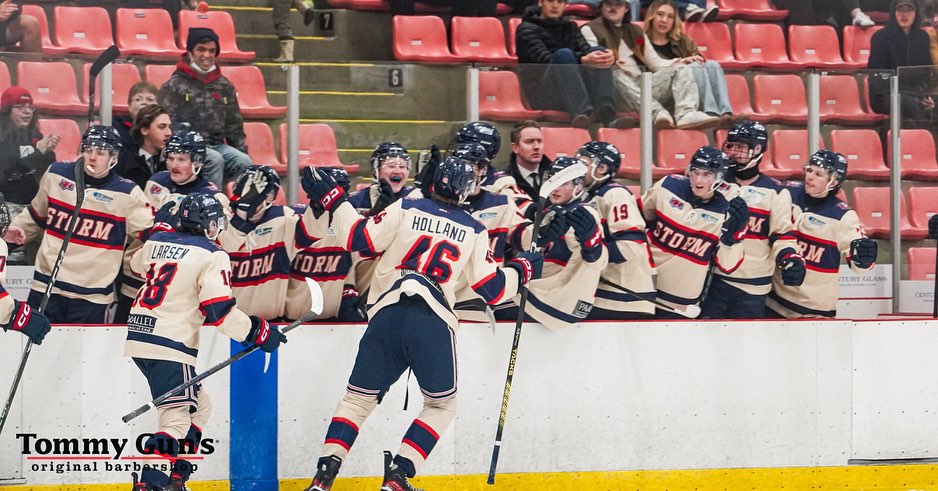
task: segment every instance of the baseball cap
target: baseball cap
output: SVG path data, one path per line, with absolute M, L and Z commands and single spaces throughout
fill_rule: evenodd
M 0 109 L 5 109 L 18 104 L 32 104 L 33 100 L 28 90 L 19 86 L 10 86 L 0 96 Z

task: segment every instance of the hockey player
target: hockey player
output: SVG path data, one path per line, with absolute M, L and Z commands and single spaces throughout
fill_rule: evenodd
M 654 275 L 655 271 L 645 233 L 645 223 L 637 198 L 626 188 L 613 180 L 621 164 L 622 156 L 618 148 L 611 144 L 599 141 L 592 141 L 578 149 L 577 156 L 589 169 L 585 177 L 587 198 L 602 218 L 603 234 L 610 261 L 602 273 L 602 278 L 617 285 L 624 286 L 647 299 L 655 297 Z M 654 313 L 655 305 L 599 282 L 593 307 L 588 319 L 621 320 L 650 318 Z
M 684 176 L 674 175 L 663 177 L 643 195 L 643 213 L 648 225 L 648 235 L 653 258 L 657 271 L 657 300 L 680 311 L 700 301 L 712 264 L 725 273 L 732 273 L 741 263 L 745 254 L 742 240 L 745 235 L 749 218 L 748 208 L 742 198 L 725 199 L 724 194 L 732 191 L 723 180 L 728 164 L 723 151 L 710 147 L 702 147 L 694 153 Z M 682 318 L 678 315 L 658 308 L 655 316 L 662 318 Z
M 342 189 L 324 172 L 318 172 L 318 179 L 304 171 L 302 184 L 310 198 L 312 213 L 333 213 L 333 226 L 339 237 L 347 237 L 350 249 L 382 252 L 369 297 L 369 324 L 361 342 L 345 395 L 340 402 L 328 430 L 315 476 L 307 491 L 329 490 L 362 425 L 394 381 L 410 366 L 425 397 L 423 410 L 407 431 L 397 456 L 385 451 L 384 491 L 414 490 L 408 479 L 414 476 L 454 417 L 456 388 L 455 337 L 458 321 L 452 310 L 456 286 L 463 276 L 490 304 L 512 296 L 528 281 L 539 276 L 543 259 L 539 254 L 523 252 L 500 269 L 491 261 L 485 228 L 458 206 L 468 196 L 475 181 L 471 166 L 461 158 L 447 157 L 437 166 L 429 199 L 398 200 L 376 216 L 362 218 L 347 203 Z
M 115 301 L 114 284 L 120 270 L 126 243 L 134 243 L 143 231 L 152 225 L 153 213 L 142 192 L 132 181 L 122 178 L 111 170 L 116 164 L 121 144 L 119 134 L 111 126 L 91 125 L 84 134 L 81 146 L 81 169 L 84 173 L 85 195 L 78 217 L 78 222 L 43 314 L 53 323 L 69 323 L 90 324 L 105 323 L 107 307 Z M 27 303 L 34 307 L 39 306 L 67 229 L 76 201 L 76 167 L 74 162 L 56 162 L 51 165 L 40 181 L 40 189 L 30 205 L 14 219 L 11 240 L 21 243 L 41 237 L 32 286 Z M 139 248 L 139 241 L 131 248 Z
M 749 211 L 748 231 L 743 240 L 745 257 L 741 265 L 730 274 L 720 270 L 714 271 L 706 296 L 702 303 L 702 318 L 764 318 L 765 300 L 771 288 L 772 277 L 777 267 L 784 284 L 791 286 L 800 286 L 805 277 L 805 261 L 799 252 L 792 229 L 791 196 L 782 183 L 761 173 L 759 167 L 766 150 L 767 134 L 763 124 L 751 121 L 743 121 L 732 126 L 722 147 L 729 160 L 731 170 L 727 182 L 738 185 L 734 192 L 746 201 Z
M 548 224 L 541 226 L 538 246 L 544 249 L 545 263 L 544 272 L 540 279 L 532 281 L 528 288 L 529 292 L 525 314 L 549 328 L 555 330 L 567 327 L 587 318 L 592 308 L 599 279 L 608 262 L 608 255 L 604 242 L 599 213 L 582 200 L 585 184 L 584 178 L 580 177 L 561 185 L 549 195 L 550 209 L 543 220 Z M 558 157 L 544 175 L 545 182 L 554 174 L 570 166 L 584 165 L 580 160 L 569 157 Z M 500 312 L 499 318 L 512 317 L 517 319 L 517 308 L 507 312 Z
M 286 340 L 285 336 L 261 318 L 245 314 L 236 307 L 230 285 L 231 270 L 228 255 L 214 242 L 227 223 L 224 207 L 213 195 L 199 192 L 188 195 L 181 201 L 175 214 L 175 231 L 161 231 L 152 234 L 131 262 L 133 269 L 147 278 L 130 312 L 124 355 L 130 356 L 146 378 L 153 399 L 189 380 L 196 375 L 194 367 L 198 355 L 200 327 L 205 323 L 246 346 L 256 345 L 266 352 L 273 352 Z M 157 405 L 159 428 L 143 445 L 147 452 L 167 457 L 172 463 L 169 476 L 155 469 L 144 469 L 141 483 L 135 483 L 134 491 L 183 491 L 193 467 L 183 456 L 196 452 L 212 408 L 211 400 L 198 383 L 190 389 Z
M 485 150 L 487 155 L 487 167 L 485 178 L 480 185 L 485 190 L 494 194 L 503 194 L 516 200 L 520 200 L 522 205 L 530 198 L 518 187 L 514 178 L 508 174 L 495 168 L 493 162 L 500 148 L 501 140 L 498 130 L 490 123 L 480 121 L 466 124 L 458 131 L 455 140 L 454 152 L 461 145 L 472 143 L 480 144 Z
M 375 183 L 367 188 L 353 192 L 348 196 L 348 200 L 360 213 L 369 215 L 378 213 L 394 201 L 408 195 L 414 188 L 405 184 L 411 169 L 411 159 L 406 148 L 399 143 L 392 141 L 379 144 L 373 152 L 370 160 Z
M 847 175 L 847 162 L 843 155 L 827 150 L 819 150 L 809 160 L 805 167 L 804 182 L 789 183 L 788 188 L 793 201 L 794 231 L 800 252 L 805 259 L 807 271 L 803 282 L 799 287 L 785 284 L 782 271 L 777 271 L 773 278 L 773 288 L 766 302 L 769 315 L 788 318 L 811 317 L 835 317 L 839 287 L 839 267 L 844 254 L 852 270 L 857 271 L 869 270 L 874 266 L 877 255 L 877 243 L 872 239 L 865 237 L 856 213 L 836 195 Z
M 51 324 L 41 312 L 35 311 L 27 303 L 16 300 L 7 292 L 3 286 L 6 274 L 8 249 L 5 241 L 0 240 L 0 320 L 0 324 L 5 332 L 11 330 L 20 332 L 29 338 L 35 345 L 40 345 L 51 328 Z M 0 237 L 4 237 L 11 223 L 10 213 L 2 193 L 0 193 Z
M 323 292 L 323 310 L 318 319 L 334 319 L 341 322 L 363 322 L 365 318 L 360 307 L 361 299 L 358 291 L 353 285 L 346 282 L 352 263 L 352 258 L 328 223 L 329 215 L 323 215 L 315 219 L 309 230 L 304 229 L 297 237 L 297 241 L 302 247 L 297 253 L 291 265 L 290 276 L 287 290 L 285 312 L 286 319 L 293 320 L 300 318 L 310 310 L 311 300 L 304 278 L 311 277 L 318 283 Z M 351 184 L 348 174 L 344 169 L 336 167 L 319 167 L 324 172 L 328 173 L 347 194 Z M 304 216 L 306 205 L 293 207 L 297 215 Z

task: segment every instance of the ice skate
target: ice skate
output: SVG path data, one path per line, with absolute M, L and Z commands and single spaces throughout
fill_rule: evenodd
M 380 491 L 424 491 L 419 488 L 412 486 L 408 481 L 403 469 L 392 462 L 393 457 L 390 451 L 384 451 L 385 468 L 384 481 Z
M 310 485 L 304 491 L 329 491 L 337 475 L 341 463 L 341 459 L 334 455 L 320 458 L 317 465 L 317 472 Z

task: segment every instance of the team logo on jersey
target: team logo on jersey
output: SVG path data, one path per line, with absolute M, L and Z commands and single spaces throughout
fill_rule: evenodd
M 255 229 L 254 232 L 256 236 L 261 236 L 266 235 L 272 233 L 272 227 L 267 227 L 263 228 Z
M 162 187 L 156 184 L 155 184 L 153 185 L 152 185 L 149 191 L 151 195 L 152 194 L 156 195 L 161 193 L 162 189 Z
M 577 303 L 572 314 L 574 316 L 581 319 L 585 319 L 589 314 L 593 308 L 592 304 L 582 300 L 577 302 Z
M 496 218 L 499 214 L 496 212 L 484 212 L 479 214 L 479 220 L 483 220 Z
M 74 182 L 65 179 L 61 179 L 59 185 L 62 190 L 70 191 L 74 191 L 75 186 Z
M 719 218 L 715 216 L 708 213 L 702 212 L 700 215 L 700 217 L 703 221 L 711 223 L 717 223 L 721 220 Z
M 128 330 L 137 332 L 152 333 L 154 329 L 156 321 L 156 317 L 138 314 L 131 314 L 128 318 Z
M 101 202 L 108 203 L 113 201 L 113 198 L 102 193 L 96 191 L 92 193 L 92 198 L 96 200 Z
M 682 221 L 686 223 L 691 224 L 696 222 L 698 218 L 698 213 L 694 210 L 690 210 L 682 217 Z
M 669 205 L 674 208 L 679 210 L 683 209 L 684 205 L 684 202 L 679 199 L 675 197 L 671 197 L 669 201 Z
M 826 222 L 814 216 L 808 216 L 807 219 L 808 223 L 813 226 L 817 227 L 821 227 L 827 224 L 826 223 Z
M 767 195 L 763 192 L 755 188 L 747 187 L 744 194 L 743 198 L 747 204 L 752 204 L 760 202 L 764 200 Z
M 848 210 L 850 209 L 848 205 L 846 203 L 842 202 L 840 202 L 839 204 L 838 202 L 838 207 L 843 210 Z

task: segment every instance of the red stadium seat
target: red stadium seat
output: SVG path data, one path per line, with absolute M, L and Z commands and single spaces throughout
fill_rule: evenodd
M 845 64 L 844 68 L 866 68 L 868 64 L 868 60 L 870 52 L 871 37 L 875 32 L 885 27 L 881 25 L 864 28 L 853 26 L 845 26 L 843 32 L 843 47 Z
M 716 4 L 720 9 L 719 19 L 737 18 L 764 21 L 780 21 L 786 19 L 788 15 L 788 10 L 776 10 L 768 0 L 716 0 Z
M 522 22 L 522 18 L 518 17 L 514 17 L 509 19 L 508 24 L 508 53 L 512 56 L 517 56 L 516 45 L 516 31 L 518 26 Z
M 70 64 L 65 62 L 36 62 L 20 61 L 17 66 L 18 74 L 17 79 L 18 85 L 28 89 L 33 98 L 35 106 L 43 113 L 58 115 L 87 115 L 87 105 L 79 98 L 77 79 L 74 70 Z
M 35 17 L 39 23 L 42 42 L 42 53 L 50 55 L 59 55 L 67 53 L 67 49 L 54 45 L 50 38 L 48 19 L 44 9 L 41 6 L 32 4 L 22 4 L 22 14 Z
M 902 129 L 900 133 L 900 168 L 902 176 L 913 179 L 930 180 L 938 180 L 938 162 L 936 162 L 936 147 L 935 142 L 929 130 L 923 129 Z M 886 155 L 891 168 L 894 164 L 892 160 L 892 143 L 891 130 L 887 134 L 887 150 Z
M 876 130 L 870 129 L 835 129 L 830 132 L 831 149 L 844 155 L 848 164 L 848 176 L 853 179 L 876 180 L 888 179 L 890 170 L 885 164 L 881 139 Z
M 745 69 L 750 67 L 751 63 L 737 59 L 733 53 L 733 45 L 729 28 L 725 23 L 715 22 L 705 23 L 696 22 L 684 24 L 684 28 L 688 36 L 694 40 L 701 54 L 707 59 L 719 62 L 724 69 Z
M 129 115 L 128 100 L 128 96 L 133 85 L 141 80 L 140 73 L 136 65 L 129 63 L 114 63 L 110 65 L 112 72 L 112 110 L 116 113 L 125 115 Z M 85 63 L 83 66 L 82 90 L 81 95 L 82 100 L 87 103 L 88 97 L 90 63 Z M 95 108 L 99 109 L 101 100 L 101 77 L 96 78 L 95 101 Z
M 390 12 L 390 2 L 387 0 L 344 0 L 341 8 L 346 8 L 354 10 L 379 11 Z M 415 2 L 415 12 L 419 13 L 440 14 L 450 11 L 452 7 L 426 4 L 419 2 Z
M 480 71 L 479 76 L 479 114 L 482 119 L 501 121 L 515 121 L 527 119 L 538 119 L 540 111 L 528 109 L 524 105 L 517 75 L 510 71 Z
M 928 233 L 928 222 L 930 218 L 938 212 L 938 187 L 913 186 L 909 190 L 909 219 L 913 230 L 909 232 L 922 236 L 918 238 L 925 238 Z
M 12 85 L 9 71 L 5 63 L 0 63 L 0 92 L 4 91 Z
M 636 179 L 640 177 L 641 163 L 641 133 L 640 128 L 619 129 L 607 128 L 600 128 L 598 132 L 598 139 L 616 146 L 622 155 L 622 160 L 617 177 L 623 178 Z
M 756 75 L 753 79 L 754 110 L 759 114 L 755 117 L 764 122 L 774 122 L 792 124 L 804 124 L 807 119 L 807 112 L 805 88 L 802 80 L 798 75 L 788 74 L 781 75 Z
M 754 115 L 755 113 L 752 107 L 751 102 L 750 92 L 747 80 L 742 75 L 734 74 L 726 74 L 725 78 L 727 85 L 730 101 L 734 114 L 743 115 Z
M 701 147 L 710 145 L 707 134 L 700 130 L 665 129 L 657 131 L 655 168 L 653 168 L 653 174 L 656 178 L 664 175 L 675 174 L 683 174 L 694 153 Z
M 176 65 L 157 65 L 147 64 L 144 70 L 145 80 L 159 88 L 172 76 L 176 69 Z
M 908 260 L 909 280 L 927 280 L 932 281 L 935 279 L 936 263 L 936 249 L 933 247 L 911 247 L 908 251 Z
M 110 18 L 108 13 L 103 7 L 79 7 L 57 6 L 54 9 L 54 40 L 57 45 L 66 49 L 68 53 L 100 54 L 114 43 Z
M 412 16 L 396 15 L 393 19 L 393 51 L 396 60 L 401 61 L 433 62 L 438 63 L 460 63 L 466 61 L 465 57 L 452 54 L 448 46 L 446 28 L 441 18 L 434 16 Z
M 818 68 L 841 68 L 845 62 L 841 57 L 837 33 L 831 25 L 792 25 L 788 27 L 789 50 L 790 58 L 793 62 L 802 64 L 807 67 Z
M 345 165 L 339 160 L 335 135 L 331 127 L 326 124 L 301 124 L 299 128 L 299 163 L 301 167 L 310 166 L 339 166 L 345 168 L 350 175 L 357 174 L 359 165 Z M 287 147 L 287 124 L 282 122 L 279 128 L 280 140 L 280 149 L 282 162 L 288 162 Z
M 891 221 L 890 198 L 890 187 L 856 187 L 853 191 L 853 208 L 858 215 L 861 224 L 866 234 L 871 237 L 888 239 Z M 900 211 L 901 215 L 900 226 L 903 238 L 921 238 L 919 232 L 913 231 L 908 219 L 905 196 L 900 194 Z
M 825 75 L 820 77 L 820 117 L 822 122 L 828 122 L 846 124 L 866 124 L 878 122 L 886 119 L 887 116 L 865 112 L 860 104 L 860 96 L 857 81 L 852 75 Z
M 205 27 L 213 29 L 219 38 L 220 49 L 219 60 L 242 61 L 247 62 L 255 59 L 255 51 L 241 51 L 237 46 L 233 20 L 228 12 L 220 11 L 199 12 L 197 11 L 183 10 L 179 12 L 178 39 L 178 46 L 184 50 L 190 27 Z
M 224 68 L 222 73 L 228 78 L 235 87 L 241 112 L 245 117 L 256 118 L 280 118 L 286 115 L 287 108 L 283 106 L 273 106 L 269 103 L 266 91 L 266 86 L 262 72 L 257 66 L 249 65 L 242 66 L 229 66 Z
M 769 165 L 762 167 L 768 175 L 781 179 L 790 179 L 796 176 L 800 178 L 803 174 L 805 165 L 810 155 L 808 148 L 808 133 L 806 129 L 794 129 L 788 130 L 776 129 L 771 132 L 769 143 L 769 150 L 766 155 L 765 159 Z M 819 146 L 822 150 L 825 146 L 822 138 L 819 142 Z
M 277 156 L 271 129 L 268 124 L 261 122 L 244 122 L 244 131 L 246 138 L 245 143 L 248 149 L 249 156 L 254 163 L 269 166 L 281 174 L 286 173 L 286 167 Z
M 51 134 L 59 135 L 60 139 L 55 151 L 57 160 L 74 160 L 79 154 L 82 133 L 78 125 L 74 120 L 68 119 L 39 119 L 38 122 L 40 132 L 45 136 Z
M 804 67 L 804 63 L 795 63 L 790 60 L 786 51 L 786 43 L 783 31 L 777 24 L 755 24 L 739 23 L 734 26 L 734 37 L 735 41 L 734 50 L 736 59 L 748 63 L 754 67 L 790 70 Z
M 542 132 L 544 140 L 544 146 L 543 151 L 546 156 L 551 159 L 561 156 L 574 157 L 578 149 L 586 143 L 592 140 L 589 132 L 585 129 L 562 127 L 543 127 Z
M 121 52 L 122 56 L 140 56 L 156 58 L 177 58 L 185 52 L 177 47 L 174 41 L 172 33 L 172 21 L 167 11 L 159 8 L 145 9 L 117 8 L 115 17 L 116 29 L 116 43 Z
M 451 20 L 452 33 L 453 55 L 464 57 L 471 62 L 488 63 L 517 63 L 517 58 L 508 54 L 505 41 L 504 29 L 499 19 L 494 17 L 463 17 L 455 16 Z

